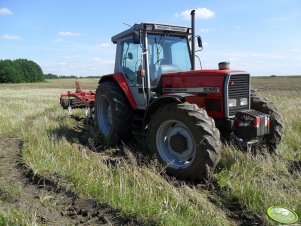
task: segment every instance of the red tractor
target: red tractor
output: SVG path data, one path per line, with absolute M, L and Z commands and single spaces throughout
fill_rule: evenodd
M 213 167 L 218 163 L 221 153 L 221 145 L 220 132 L 226 137 L 231 137 L 236 144 L 243 147 L 258 147 L 274 151 L 282 136 L 283 125 L 281 117 L 271 103 L 251 93 L 250 86 L 250 74 L 243 71 L 230 70 L 228 64 L 224 62 L 219 64 L 219 70 L 195 70 L 195 46 L 194 11 L 192 11 L 192 28 L 187 27 L 148 23 L 136 24 L 130 28 L 112 37 L 112 42 L 117 44 L 114 74 L 101 76 L 95 96 L 94 110 L 95 122 L 101 136 L 111 145 L 115 144 L 133 135 L 137 136 L 144 134 L 146 145 L 149 151 L 155 155 L 171 175 L 184 179 L 197 180 L 201 178 Z M 201 39 L 197 38 L 199 47 L 202 47 Z

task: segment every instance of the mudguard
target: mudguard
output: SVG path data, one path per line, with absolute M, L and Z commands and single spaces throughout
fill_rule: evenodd
M 152 114 L 160 107 L 163 105 L 165 105 L 171 103 L 181 103 L 185 102 L 185 98 L 190 96 L 194 96 L 193 94 L 185 93 L 176 93 L 174 94 L 170 94 L 164 95 L 156 99 L 152 102 L 151 103 L 147 109 L 144 115 L 143 123 L 142 125 L 143 127 L 141 128 L 145 128 L 148 123 L 150 119 Z
M 100 79 L 98 83 L 99 84 L 106 81 L 112 81 L 116 82 L 121 89 L 124 93 L 131 106 L 133 110 L 135 110 L 137 109 L 137 105 L 135 100 L 127 83 L 124 75 L 120 73 L 115 73 L 117 74 L 111 74 L 102 76 Z

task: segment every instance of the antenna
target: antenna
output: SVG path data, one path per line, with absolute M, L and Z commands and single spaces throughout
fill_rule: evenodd
M 125 25 L 130 27 L 131 29 L 132 26 L 126 23 L 122 23 Z

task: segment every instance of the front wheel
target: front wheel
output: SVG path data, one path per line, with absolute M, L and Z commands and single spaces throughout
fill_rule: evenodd
M 283 136 L 284 130 L 284 125 L 283 120 L 281 115 L 275 106 L 268 100 L 259 96 L 257 93 L 253 92 L 251 96 L 251 108 L 264 113 L 270 115 L 270 133 L 262 137 L 258 145 L 258 148 L 265 148 L 270 151 L 268 152 L 274 153 L 278 145 L 281 141 Z
M 208 116 L 205 110 L 197 107 L 196 105 L 188 103 L 171 103 L 160 108 L 153 114 L 148 125 L 147 136 L 147 144 L 149 149 L 156 155 L 159 160 L 166 168 L 168 173 L 179 178 L 193 180 L 200 180 L 208 173 L 208 169 L 215 167 L 220 158 L 221 145 L 219 132 L 215 126 L 214 120 Z

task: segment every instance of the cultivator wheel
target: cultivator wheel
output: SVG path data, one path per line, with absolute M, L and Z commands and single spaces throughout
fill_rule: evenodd
M 208 169 L 215 167 L 220 158 L 221 144 L 219 131 L 215 126 L 214 120 L 208 116 L 205 110 L 198 108 L 195 104 L 183 103 L 179 104 L 175 103 L 171 103 L 160 108 L 153 114 L 148 125 L 148 128 L 146 136 L 148 148 L 152 151 L 166 168 L 168 173 L 181 179 L 200 180 L 208 173 Z
M 69 102 L 69 98 L 67 97 L 61 97 L 60 99 L 60 103 L 62 107 L 64 110 L 67 109 L 68 109 L 69 104 L 70 106 Z
M 253 91 L 251 95 L 251 108 L 256 110 L 270 115 L 270 133 L 261 138 L 259 142 L 255 148 L 258 149 L 263 150 L 261 149 L 266 148 L 269 152 L 274 153 L 277 147 L 277 146 L 281 141 L 283 136 L 284 130 L 284 125 L 282 117 L 275 106 L 268 100 L 262 97 L 258 96 L 258 94 L 257 93 Z

